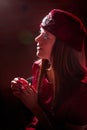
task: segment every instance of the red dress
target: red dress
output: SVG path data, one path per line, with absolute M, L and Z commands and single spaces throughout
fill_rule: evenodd
M 82 81 L 78 83 L 78 82 L 73 83 L 72 80 L 68 79 L 66 84 L 65 80 L 62 85 L 64 87 L 60 90 L 61 92 L 61 94 L 59 94 L 58 99 L 58 104 L 54 112 L 54 114 L 52 113 L 51 108 L 52 108 L 53 94 L 52 84 L 48 81 L 46 77 L 44 77 L 42 82 L 42 86 L 41 86 L 39 91 L 40 95 L 39 94 L 40 101 L 40 105 L 42 108 L 46 113 L 48 117 L 48 119 L 52 121 L 55 126 L 55 129 L 58 130 L 64 130 L 66 126 L 66 123 L 68 123 L 76 125 L 83 125 L 87 124 L 87 91 L 87 77 L 85 77 Z M 30 124 L 26 127 L 26 130 L 43 130 L 44 127 L 42 126 L 40 126 L 40 124 L 37 118 L 35 117 L 33 117 L 33 119 Z M 37 80 L 39 69 L 39 67 L 40 61 L 36 61 L 33 66 L 33 77 L 34 75 L 33 83 L 32 83 L 35 89 L 37 89 Z

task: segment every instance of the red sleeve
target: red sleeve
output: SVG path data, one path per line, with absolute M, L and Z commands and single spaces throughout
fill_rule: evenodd
M 87 84 L 83 84 L 78 90 L 78 91 L 73 94 L 68 100 L 64 102 L 61 106 L 56 112 L 56 118 L 57 122 L 67 122 L 73 125 L 83 125 L 87 124 Z
M 75 94 L 69 102 L 69 104 L 68 109 L 69 107 L 67 117 L 69 122 L 79 125 L 80 123 L 80 125 L 84 125 L 87 124 L 87 85 L 83 86 L 81 86 L 79 91 Z
M 35 90 L 36 88 L 37 90 L 37 81 L 40 67 L 41 61 L 42 60 L 38 60 L 36 61 L 35 61 L 32 67 L 32 73 L 33 79 L 32 84 Z

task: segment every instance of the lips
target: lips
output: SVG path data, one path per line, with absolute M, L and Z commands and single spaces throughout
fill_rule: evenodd
M 40 50 L 40 48 L 41 47 L 37 46 L 37 50 Z
M 37 43 L 37 50 L 40 50 L 41 48 L 39 45 L 41 44 Z

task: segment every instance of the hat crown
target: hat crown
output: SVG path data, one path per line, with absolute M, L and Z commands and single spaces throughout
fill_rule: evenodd
M 82 49 L 83 42 L 86 34 L 86 30 L 82 22 L 78 17 L 73 14 L 63 10 L 57 9 L 52 9 L 54 10 L 50 11 L 48 15 L 46 16 L 45 17 L 42 21 L 41 26 L 46 30 L 55 35 L 57 39 L 58 39 L 65 42 L 66 44 L 79 51 Z

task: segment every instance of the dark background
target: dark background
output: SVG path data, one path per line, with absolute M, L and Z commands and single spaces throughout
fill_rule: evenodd
M 85 25 L 86 29 L 87 27 L 87 4 L 86 0 L 41 0 L 43 1 L 37 0 L 0 0 L 0 121 L 0 130 L 24 130 L 25 125 L 27 124 L 30 118 L 31 113 L 30 112 L 17 98 L 12 95 L 12 92 L 10 88 L 10 84 L 11 80 L 15 77 L 21 77 L 28 78 L 32 73 L 32 66 L 33 62 L 37 59 L 36 55 L 36 45 L 34 41 L 35 36 L 38 34 L 39 30 L 39 25 L 42 19 L 51 9 L 56 8 L 64 9 L 73 13 L 80 17 Z

